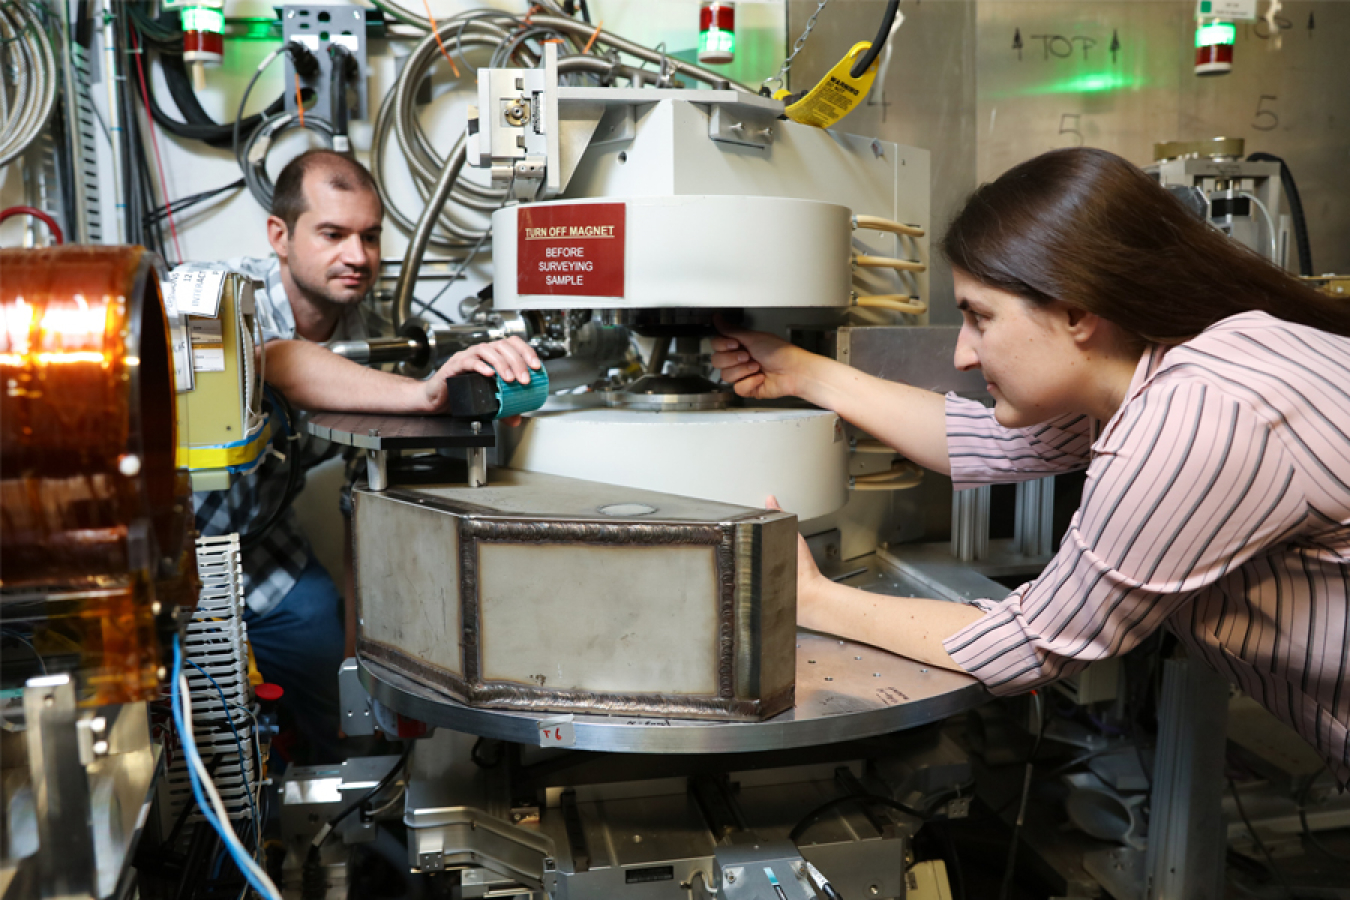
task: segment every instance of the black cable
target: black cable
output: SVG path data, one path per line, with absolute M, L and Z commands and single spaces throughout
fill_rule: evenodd
M 311 852 L 319 849 L 335 829 L 344 819 L 367 804 L 393 782 L 407 764 L 415 742 L 409 739 L 398 760 L 373 788 L 328 820 L 324 827 L 311 845 Z
M 1015 869 L 1016 855 L 1034 770 L 1034 764 L 1046 730 L 1047 718 L 1041 696 L 1034 690 L 1031 695 L 1038 713 L 1037 734 L 1027 758 L 1018 815 L 1015 821 L 1007 858 L 998 896 L 999 900 L 1006 900 L 1009 894 Z
M 228 185 L 175 199 L 167 204 L 155 208 L 145 215 L 146 221 L 156 221 L 166 219 L 170 213 L 177 215 L 219 195 L 227 192 L 242 189 L 245 185 L 245 180 L 241 178 Z
M 923 833 L 932 835 L 935 841 L 940 847 L 938 854 L 946 864 L 948 869 L 948 878 L 952 893 L 953 900 L 966 900 L 966 894 L 964 880 L 958 848 L 954 838 L 948 829 L 950 822 L 932 822 L 925 827 Z
M 182 56 L 160 51 L 159 59 L 163 75 L 181 115 L 185 117 L 186 121 L 175 120 L 162 109 L 155 94 L 154 79 L 147 74 L 146 94 L 152 119 L 167 132 L 181 138 L 201 141 L 215 148 L 229 148 L 233 146 L 234 123 L 218 124 L 202 109 L 191 84 Z M 275 115 L 285 110 L 285 97 L 279 97 L 262 112 L 246 117 L 240 128 L 246 131 L 254 130 L 266 116 Z
M 1291 899 L 1295 896 L 1282 874 L 1275 864 L 1272 856 L 1252 825 L 1243 805 L 1234 780 L 1228 776 L 1227 781 L 1241 819 L 1256 845 L 1266 859 L 1271 874 Z
M 333 129 L 333 145 L 335 150 L 342 153 L 350 153 L 350 142 L 348 135 L 350 112 L 348 89 L 351 82 L 356 77 L 358 65 L 355 59 L 347 48 L 340 44 L 330 43 L 328 49 L 331 61 L 330 94 L 330 118 Z
M 887 41 L 898 10 L 900 0 L 889 0 L 881 25 L 869 48 L 850 70 L 851 77 L 858 78 L 863 74 L 876 58 Z
M 1325 765 L 1310 777 L 1299 795 L 1297 803 L 1302 835 L 1306 840 L 1328 857 L 1343 862 L 1350 862 L 1350 857 L 1334 852 L 1323 844 L 1316 836 L 1308 824 L 1306 812 L 1306 802 L 1313 785 L 1323 772 L 1328 771 Z
M 471 750 L 471 759 L 473 763 L 481 768 L 493 768 L 501 764 L 505 757 L 505 746 L 501 742 L 493 741 L 496 748 L 495 756 L 489 759 L 481 755 L 480 751 L 487 739 L 480 736 L 475 742 Z
M 288 466 L 286 487 L 274 508 L 261 524 L 240 536 L 240 551 L 250 550 L 259 545 L 278 523 L 297 495 L 303 480 L 302 450 L 296 428 L 296 418 L 292 407 L 283 395 L 268 386 L 265 390 L 265 395 L 279 414 L 284 417 L 282 436 L 287 445 L 286 461 Z
M 1258 152 L 1249 155 L 1246 160 L 1260 162 L 1277 162 L 1280 167 L 1280 178 L 1287 200 L 1293 225 L 1298 256 L 1300 275 L 1310 276 L 1314 273 L 1307 227 L 1300 195 L 1290 169 L 1283 158 L 1265 152 Z
M 789 833 L 789 840 L 797 844 L 805 832 L 825 815 L 840 807 L 853 804 L 878 806 L 894 810 L 919 819 L 921 821 L 927 821 L 925 817 L 919 812 L 906 804 L 881 795 L 871 794 L 847 794 L 833 799 L 819 806 L 807 814 Z

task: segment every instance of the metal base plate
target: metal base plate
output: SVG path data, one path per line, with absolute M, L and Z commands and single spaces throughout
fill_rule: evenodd
M 475 431 L 472 423 L 446 416 L 407 416 L 361 413 L 318 412 L 311 415 L 305 424 L 310 434 L 337 444 L 370 450 L 424 450 L 455 447 L 495 447 L 495 430 L 490 424 Z
M 370 695 L 395 711 L 435 726 L 485 737 L 519 743 L 608 752 L 657 753 L 748 752 L 791 748 L 860 739 L 923 725 L 976 707 L 989 699 L 986 690 L 971 676 L 924 665 L 871 647 L 808 632 L 798 632 L 795 708 L 763 722 L 739 723 L 517 712 L 472 708 L 456 702 L 373 661 L 360 659 L 360 680 Z

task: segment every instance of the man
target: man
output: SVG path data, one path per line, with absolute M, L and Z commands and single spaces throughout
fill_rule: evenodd
M 518 338 L 476 346 L 453 356 L 430 380 L 420 381 L 364 367 L 334 354 L 322 345 L 328 341 L 360 339 L 370 334 L 360 304 L 375 282 L 379 268 L 383 205 L 370 173 L 356 161 L 329 150 L 310 150 L 291 161 L 278 176 L 267 231 L 275 259 L 232 259 L 227 266 L 262 281 L 266 288 L 256 296 L 257 315 L 265 341 L 264 379 L 296 408 L 395 413 L 437 413 L 447 402 L 445 378 L 469 371 L 527 383 L 540 361 L 530 346 Z M 334 583 L 317 560 L 291 509 L 286 509 L 259 541 L 255 530 L 277 510 L 286 492 L 288 462 L 269 455 L 254 473 L 239 478 L 229 491 L 197 493 L 197 525 L 202 534 L 256 534 L 243 555 L 247 632 L 261 675 L 285 689 L 283 704 L 310 743 L 315 763 L 341 759 L 337 740 L 339 711 L 336 673 L 344 656 L 343 606 Z

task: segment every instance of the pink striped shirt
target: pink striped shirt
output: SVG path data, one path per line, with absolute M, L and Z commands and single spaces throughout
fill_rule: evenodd
M 980 601 L 986 615 L 944 642 L 953 659 L 998 694 L 1015 693 L 1079 670 L 1093 660 L 1125 653 L 1165 623 L 1210 665 L 1294 728 L 1319 751 L 1342 783 L 1350 779 L 1350 691 L 1345 690 L 1350 629 L 1350 340 L 1255 312 L 1230 317 L 1176 348 L 1152 347 L 1142 358 L 1120 409 L 1091 444 L 1086 417 L 1021 429 L 1004 429 L 981 404 L 948 396 L 947 419 L 952 475 L 956 488 L 1029 479 L 1087 468 L 1083 500 L 1054 559 L 1038 578 L 998 602 Z

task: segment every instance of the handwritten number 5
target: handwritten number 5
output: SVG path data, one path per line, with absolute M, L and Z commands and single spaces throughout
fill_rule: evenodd
M 1080 119 L 1080 114 L 1062 114 L 1059 130 L 1059 134 L 1065 134 L 1072 135 L 1075 139 L 1075 143 L 1071 146 L 1080 147 L 1084 145 L 1084 137 L 1079 129 Z
M 1272 95 L 1262 95 L 1259 99 L 1256 113 L 1252 124 L 1252 128 L 1259 131 L 1273 131 L 1279 124 L 1278 115 L 1271 109 L 1263 108 L 1267 101 L 1275 102 L 1278 96 Z

